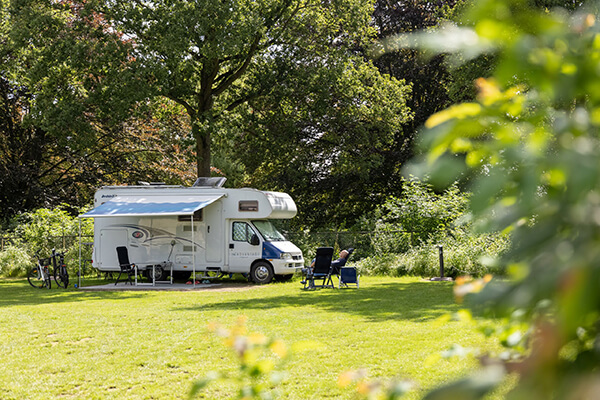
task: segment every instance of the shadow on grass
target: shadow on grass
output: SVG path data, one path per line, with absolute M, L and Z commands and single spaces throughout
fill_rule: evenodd
M 306 308 L 308 312 L 321 311 L 352 314 L 375 322 L 393 319 L 420 321 L 429 321 L 449 312 L 457 311 L 460 307 L 454 302 L 451 283 L 420 281 L 416 282 L 383 282 L 357 288 L 333 289 L 322 289 L 311 291 L 301 290 L 299 282 L 282 283 L 282 285 L 298 286 L 297 290 L 293 289 L 282 295 L 280 291 L 260 291 L 260 297 L 252 295 L 242 299 L 237 298 L 223 301 L 224 296 L 218 299 L 208 298 L 193 306 L 173 308 L 177 311 L 221 310 L 225 311 L 252 310 L 276 311 L 291 307 L 298 308 Z M 34 305 L 101 300 L 123 300 L 144 298 L 147 292 L 129 291 L 101 291 L 85 292 L 71 287 L 66 290 L 54 287 L 50 290 L 33 288 L 23 279 L 17 280 L 0 280 L 0 308 L 21 305 Z
M 53 281 L 52 289 L 38 289 L 31 287 L 26 279 L 4 279 L 0 281 L 0 308 L 22 305 L 34 305 L 54 303 L 61 303 L 96 300 L 124 300 L 141 297 L 145 294 L 139 292 L 125 291 L 86 292 L 76 289 L 71 286 L 66 289 L 59 288 Z
M 352 314 L 374 321 L 380 321 L 392 319 L 398 319 L 418 321 L 429 321 L 449 312 L 457 311 L 460 307 L 454 302 L 451 283 L 434 283 L 425 281 L 408 283 L 398 282 L 382 283 L 359 288 L 323 289 L 312 291 L 299 290 L 296 294 L 271 296 L 267 294 L 260 298 L 251 298 L 239 300 L 208 302 L 192 307 L 180 308 L 176 310 L 198 311 L 203 310 L 242 310 L 246 309 L 259 310 L 276 310 L 291 307 L 305 307 L 319 310 Z

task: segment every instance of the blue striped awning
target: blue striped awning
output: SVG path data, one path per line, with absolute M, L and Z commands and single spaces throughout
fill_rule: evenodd
M 224 195 L 198 196 L 160 196 L 118 196 L 108 201 L 80 216 L 80 218 L 114 217 L 121 216 L 154 216 L 177 215 L 191 215 L 196 211 L 205 207 L 216 201 Z

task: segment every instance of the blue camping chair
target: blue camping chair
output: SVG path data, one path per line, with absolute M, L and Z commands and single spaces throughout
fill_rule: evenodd
M 308 269 L 305 277 L 302 283 L 304 283 L 304 289 L 311 289 L 319 287 L 325 288 L 323 287 L 335 288 L 331 276 L 331 263 L 333 255 L 333 248 L 329 247 L 320 247 L 322 248 L 317 248 L 313 270 Z M 321 280 L 321 285 L 316 285 L 314 281 Z
M 355 284 L 358 289 L 359 285 L 359 275 L 357 269 L 354 267 L 348 267 L 344 266 L 340 268 L 338 277 L 339 279 L 339 288 L 342 288 L 342 285 L 347 288 L 349 284 Z M 349 259 L 351 254 L 354 252 L 355 248 L 350 248 L 346 251 L 349 253 L 347 259 Z

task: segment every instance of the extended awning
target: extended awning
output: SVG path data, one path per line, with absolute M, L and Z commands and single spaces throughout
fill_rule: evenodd
M 220 199 L 224 195 L 196 196 L 118 196 L 87 212 L 78 217 L 83 218 L 116 217 L 135 216 L 155 216 L 178 215 L 190 215 Z

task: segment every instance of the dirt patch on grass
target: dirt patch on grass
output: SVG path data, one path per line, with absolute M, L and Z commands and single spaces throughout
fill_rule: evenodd
M 232 292 L 243 291 L 260 288 L 264 286 L 250 283 L 216 283 L 209 285 L 204 285 L 201 287 L 194 289 L 196 291 L 205 291 L 228 292 Z
M 99 285 L 82 287 L 80 290 L 89 291 L 206 291 L 229 292 L 242 291 L 256 289 L 265 286 L 244 282 L 219 282 L 217 281 L 213 283 L 201 283 L 196 285 L 179 283 L 169 284 L 160 283 L 153 286 L 147 283 L 136 285 L 132 285 L 119 282 L 118 286 L 112 283 Z

